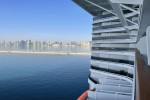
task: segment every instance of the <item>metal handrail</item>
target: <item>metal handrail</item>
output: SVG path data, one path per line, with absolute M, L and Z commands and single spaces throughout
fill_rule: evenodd
M 135 86 L 136 84 L 135 88 L 136 86 L 135 100 L 150 100 L 150 69 L 142 57 L 142 56 L 138 50 L 136 50 L 135 59 L 136 63 L 135 64 L 135 71 L 136 79 L 135 84 L 136 82 Z

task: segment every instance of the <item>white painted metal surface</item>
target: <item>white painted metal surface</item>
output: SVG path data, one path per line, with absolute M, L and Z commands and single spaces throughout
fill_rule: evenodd
M 118 3 L 131 4 L 142 4 L 143 2 L 143 0 L 109 0 L 113 3 Z
M 146 37 L 147 47 L 147 54 L 148 64 L 150 67 L 150 25 L 147 29 L 146 33 Z

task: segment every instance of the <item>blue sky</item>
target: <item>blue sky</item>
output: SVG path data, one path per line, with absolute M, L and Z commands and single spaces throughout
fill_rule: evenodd
M 92 16 L 78 6 L 73 2 L 70 0 L 0 0 L 0 41 L 7 40 L 15 41 L 16 40 L 25 40 L 29 39 L 36 40 L 57 41 L 57 40 L 62 41 L 73 41 L 90 40 L 91 38 L 91 31 Z

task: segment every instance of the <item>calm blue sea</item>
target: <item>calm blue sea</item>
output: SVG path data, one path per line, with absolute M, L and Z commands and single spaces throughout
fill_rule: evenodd
M 90 60 L 89 62 L 90 58 L 89 56 L 76 56 L 56 55 L 38 55 L 12 54 L 0 54 L 0 100 L 76 100 L 78 96 L 80 96 L 82 92 L 83 92 L 88 89 L 88 84 L 87 79 L 89 72 Z

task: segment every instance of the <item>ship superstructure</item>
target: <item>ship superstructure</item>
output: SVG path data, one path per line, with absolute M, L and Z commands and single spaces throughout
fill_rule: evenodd
M 141 88 L 139 84 L 142 84 L 138 81 L 143 81 L 138 78 L 140 77 L 139 66 L 143 67 L 144 66 L 149 70 L 148 66 L 149 62 L 150 42 L 149 28 L 150 22 L 150 11 L 148 12 L 149 7 L 148 4 L 150 5 L 150 1 L 148 0 L 91 0 L 72 0 L 77 4 L 84 9 L 93 16 L 92 38 L 91 57 L 91 63 L 90 74 L 88 80 L 89 88 L 93 90 L 88 91 L 87 100 L 149 100 L 147 99 L 138 99 L 137 95 L 140 90 L 141 89 L 137 90 L 137 88 Z M 139 65 L 140 61 L 144 62 L 143 66 Z M 143 59 L 139 60 L 138 55 Z M 145 75 L 146 78 L 149 75 Z M 138 97 L 141 98 L 142 96 Z M 148 18 L 149 15 L 149 20 Z

